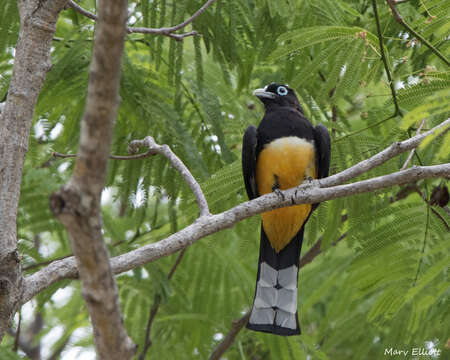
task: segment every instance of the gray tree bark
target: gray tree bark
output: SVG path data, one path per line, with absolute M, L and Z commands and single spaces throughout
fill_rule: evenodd
M 36 102 L 47 72 L 51 68 L 50 55 L 50 50 L 56 23 L 59 13 L 65 5 L 67 0 L 42 1 L 38 0 L 19 0 L 18 4 L 20 19 L 20 31 L 15 54 L 13 73 L 6 102 L 0 116 L 0 340 L 2 339 L 20 302 L 22 291 L 22 277 L 20 265 L 20 258 L 17 251 L 17 242 L 16 221 L 23 165 L 28 146 L 28 140 Z
M 93 56 L 90 66 L 88 90 L 85 111 L 82 121 L 78 155 L 72 176 L 68 183 L 57 192 L 51 196 L 50 205 L 53 212 L 67 229 L 82 284 L 82 292 L 93 327 L 95 345 L 98 358 L 110 360 L 125 360 L 133 358 L 135 347 L 125 330 L 119 305 L 117 289 L 109 261 L 109 256 L 102 233 L 101 206 L 100 201 L 105 179 L 114 125 L 117 115 L 119 104 L 120 69 L 126 31 L 127 7 L 127 0 L 99 0 L 98 5 L 99 14 L 95 32 Z

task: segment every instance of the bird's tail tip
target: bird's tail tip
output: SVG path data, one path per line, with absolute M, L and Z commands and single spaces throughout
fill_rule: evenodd
M 248 321 L 247 328 L 252 330 L 266 332 L 279 335 L 296 335 L 300 334 L 300 330 L 297 311 L 297 286 L 298 266 L 294 264 L 278 271 L 265 262 L 261 262 L 259 272 L 253 307 Z
M 246 326 L 247 329 L 255 331 L 270 333 L 275 335 L 286 336 L 291 336 L 300 335 L 301 333 L 300 327 L 298 325 L 295 329 L 275 325 L 271 324 L 255 324 L 248 322 Z

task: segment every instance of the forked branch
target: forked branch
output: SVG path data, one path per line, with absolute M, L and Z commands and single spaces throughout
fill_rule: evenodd
M 185 27 L 191 23 L 217 0 L 208 0 L 205 4 L 190 17 L 186 20 L 179 24 L 169 27 L 156 28 L 138 27 L 127 27 L 126 30 L 128 34 L 135 33 L 151 34 L 167 36 L 179 41 L 183 40 L 185 37 L 198 35 L 198 32 L 194 31 L 186 32 L 187 33 L 176 34 L 175 32 Z M 68 5 L 70 7 L 74 10 L 87 17 L 93 20 L 97 21 L 98 18 L 96 14 L 90 12 L 80 6 L 72 0 L 69 0 Z
M 158 242 L 146 245 L 127 253 L 118 256 L 111 259 L 111 267 L 115 274 L 121 273 L 168 255 L 172 254 L 192 244 L 196 241 L 206 236 L 231 227 L 241 220 L 273 209 L 296 204 L 320 202 L 341 197 L 349 196 L 366 192 L 370 192 L 427 178 L 439 177 L 450 178 L 450 164 L 444 164 L 432 166 L 415 167 L 370 179 L 343 185 L 339 185 L 364 173 L 400 154 L 418 146 L 425 137 L 436 132 L 444 133 L 449 130 L 450 118 L 434 128 L 428 131 L 401 142 L 397 142 L 374 156 L 330 177 L 304 184 L 296 188 L 282 191 L 283 196 L 272 193 L 238 205 L 233 208 L 218 214 L 209 214 L 198 218 L 195 222 L 183 229 Z M 27 302 L 38 293 L 59 280 L 78 277 L 74 259 L 70 257 L 53 263 L 26 278 L 22 303 Z

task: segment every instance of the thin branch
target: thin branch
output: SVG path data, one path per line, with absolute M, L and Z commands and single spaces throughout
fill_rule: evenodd
M 412 287 L 416 286 L 417 281 L 423 261 L 425 255 L 425 251 L 430 223 L 430 212 L 431 206 L 428 201 L 428 199 L 426 199 L 427 207 L 427 214 L 425 227 L 424 238 L 422 248 L 420 253 L 420 257 L 417 268 L 415 276 Z
M 171 280 L 179 264 L 180 264 L 183 257 L 185 253 L 186 249 L 183 249 L 178 256 L 174 264 L 169 272 L 168 276 L 168 280 Z
M 143 350 L 138 359 L 140 360 L 144 360 L 147 353 L 152 344 L 152 342 L 150 338 L 150 333 L 153 322 L 154 319 L 159 309 L 159 307 L 161 299 L 159 294 L 157 294 L 154 298 L 154 302 L 150 308 L 149 317 L 149 318 L 146 329 L 145 340 Z
M 38 335 L 41 331 L 43 327 L 43 322 L 42 315 L 38 312 L 37 312 L 28 327 L 21 330 L 22 326 L 20 324 L 21 320 L 19 317 L 19 324 L 17 329 L 15 332 L 11 327 L 7 331 L 9 335 L 15 338 L 14 349 L 15 352 L 17 348 L 25 353 L 28 359 L 33 360 L 41 360 L 41 343 Z M 21 316 L 20 311 L 18 316 Z
M 37 267 L 39 267 L 51 264 L 52 262 L 62 260 L 69 257 L 73 256 L 73 254 L 67 254 L 69 255 L 65 255 L 55 258 L 51 259 L 41 262 L 28 265 L 23 267 L 22 270 L 25 271 L 31 270 Z
M 384 150 L 368 159 L 364 160 L 349 168 L 339 173 L 320 180 L 321 187 L 326 187 L 341 184 L 366 172 L 382 164 L 403 152 L 413 149 L 419 146 L 422 141 L 428 136 L 440 131 L 442 135 L 450 129 L 450 118 L 428 131 L 417 135 L 404 141 L 394 143 Z
M 411 160 L 415 152 L 415 148 L 413 148 L 408 156 L 408 157 L 403 165 L 400 170 L 405 170 Z M 416 132 L 416 135 L 419 135 L 424 125 L 426 119 L 423 119 Z
M 99 20 L 98 19 L 97 15 L 94 14 L 86 10 L 80 6 L 74 1 L 73 0 L 69 0 L 68 5 L 70 7 L 74 10 L 87 17 L 95 21 Z
M 372 0 L 372 5 L 376 21 L 378 36 L 381 54 L 381 56 L 384 66 L 388 80 L 391 91 L 394 104 L 395 108 L 394 117 L 401 114 L 401 112 L 398 104 L 397 97 L 394 84 L 391 75 L 386 55 L 385 54 L 383 42 L 383 37 L 380 22 L 376 4 L 376 0 Z
M 130 156 L 116 155 L 109 155 L 110 160 L 111 159 L 118 160 L 133 160 L 146 158 L 155 155 L 148 151 L 146 152 Z M 52 157 L 63 158 L 75 158 L 79 155 L 75 154 L 64 154 L 56 152 L 52 152 Z
M 217 0 L 208 0 L 202 7 L 189 18 L 183 22 L 177 25 L 167 28 L 162 28 L 157 30 L 171 32 L 176 31 L 182 28 L 183 28 L 192 22 L 198 17 L 209 7 Z
M 210 356 L 208 360 L 217 360 L 221 359 L 221 357 L 226 351 L 234 342 L 235 338 L 242 329 L 247 323 L 249 319 L 250 315 L 250 309 L 241 318 L 232 321 L 232 325 L 231 328 L 221 343 L 219 343 Z
M 150 336 L 151 328 L 155 317 L 159 309 L 161 298 L 159 294 L 157 294 L 154 301 L 153 305 L 150 307 L 149 318 L 146 329 L 145 341 L 143 350 L 139 357 L 139 360 L 144 360 L 147 352 L 150 347 L 151 347 L 152 343 Z M 186 249 L 183 249 L 178 256 L 174 264 L 170 270 L 168 276 L 168 280 L 170 281 L 173 275 L 181 261 L 185 253 Z
M 147 136 L 142 140 L 133 140 L 129 145 L 129 150 L 132 154 L 134 152 L 139 148 L 144 147 L 148 148 L 148 153 L 153 154 L 160 154 L 166 157 L 171 163 L 174 168 L 179 171 L 183 178 L 188 184 L 195 196 L 200 210 L 200 217 L 207 216 L 210 214 L 207 201 L 200 186 L 183 162 L 173 153 L 169 146 L 164 144 L 162 145 L 157 144 L 151 136 Z
M 134 27 L 129 27 L 131 28 L 127 28 L 127 33 L 131 34 L 132 33 L 152 34 L 165 36 L 170 37 L 178 41 L 182 40 L 186 37 L 199 35 L 200 34 L 196 31 L 192 31 L 185 33 L 179 34 L 175 34 L 171 32 L 166 32 L 165 29 L 167 28 L 154 28 Z
M 19 341 L 21 329 L 22 315 L 21 308 L 18 312 L 18 323 L 14 341 L 13 350 L 16 353 L 19 347 Z
M 247 323 L 250 316 L 250 309 L 241 318 L 232 321 L 232 324 L 231 328 L 221 343 L 219 343 L 210 355 L 209 360 L 219 360 L 222 356 L 234 342 L 235 338 L 242 329 Z M 312 262 L 321 252 L 321 248 L 322 238 L 319 238 L 314 245 L 310 248 L 306 254 L 302 256 L 299 262 L 299 269 Z M 346 234 L 342 234 L 332 245 L 335 246 L 342 240 L 346 237 Z
M 142 140 L 135 140 L 131 141 L 128 148 L 130 153 L 134 153 L 141 147 L 145 147 L 149 149 L 141 154 L 126 156 L 110 155 L 109 158 L 119 160 L 129 160 L 140 159 L 159 154 L 165 156 L 172 164 L 175 169 L 179 171 L 183 178 L 188 184 L 195 195 L 200 211 L 200 216 L 206 216 L 210 213 L 207 201 L 200 186 L 183 162 L 177 157 L 167 145 L 158 145 L 151 136 L 148 136 Z M 63 158 L 76 158 L 78 154 L 64 154 L 53 152 L 51 156 Z
M 49 360 L 56 360 L 61 359 L 61 354 L 69 343 L 71 339 L 71 335 L 68 335 L 60 345 L 54 350 L 52 354 L 48 359 Z
M 299 269 L 306 265 L 312 262 L 314 258 L 320 254 L 321 252 L 322 237 L 320 237 L 314 245 L 310 248 L 306 254 L 301 257 L 299 265 Z M 335 241 L 331 244 L 334 246 L 338 244 L 341 241 L 346 238 L 347 234 L 348 233 L 344 233 Z
M 217 0 L 208 0 L 205 4 L 190 17 L 188 19 L 177 25 L 169 27 L 157 28 L 135 27 L 127 27 L 126 31 L 130 34 L 133 33 L 151 34 L 167 36 L 179 41 L 183 40 L 185 37 L 199 35 L 197 31 L 191 31 L 186 33 L 178 34 L 173 33 L 185 27 L 191 23 Z M 71 8 L 85 16 L 96 21 L 97 21 L 98 17 L 94 14 L 88 11 L 81 7 L 72 0 L 69 0 L 68 4 Z
M 386 118 L 372 124 L 364 128 L 356 130 L 346 135 L 344 135 L 334 140 L 335 143 L 341 141 L 346 138 L 351 137 L 355 135 L 365 131 L 372 128 L 376 127 L 387 121 L 396 117 L 396 115 L 394 114 Z M 382 95 L 385 96 L 391 96 L 389 95 Z
M 408 25 L 403 19 L 403 18 L 395 6 L 398 1 L 390 0 L 386 0 L 393 14 L 395 20 L 404 27 L 417 38 L 426 46 L 448 66 L 450 66 L 450 62 L 442 53 L 423 37 L 417 32 Z M 372 0 L 373 2 L 376 0 Z

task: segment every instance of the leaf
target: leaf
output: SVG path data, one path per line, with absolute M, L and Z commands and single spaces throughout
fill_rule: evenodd
M 279 38 L 282 46 L 271 54 L 270 60 L 274 61 L 291 53 L 316 44 L 331 41 L 343 40 L 352 41 L 357 41 L 358 38 L 363 37 L 369 42 L 374 49 L 378 49 L 377 41 L 377 37 L 373 34 L 365 29 L 358 27 L 330 26 L 314 26 L 316 27 L 307 28 L 290 32 L 283 35 Z

